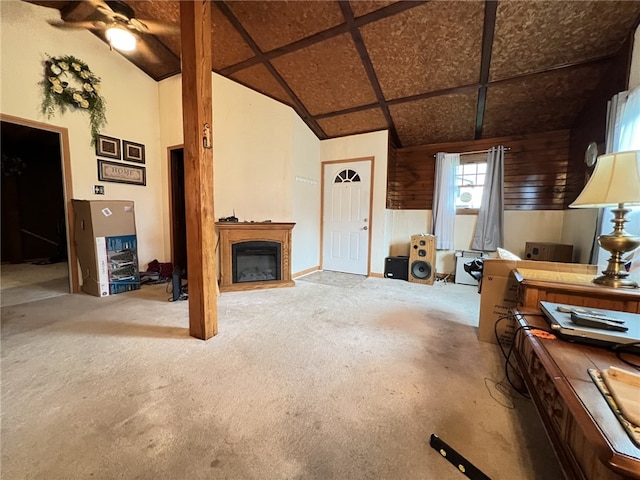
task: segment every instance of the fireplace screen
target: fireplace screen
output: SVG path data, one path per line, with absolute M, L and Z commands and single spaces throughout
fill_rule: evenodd
M 233 283 L 256 282 L 260 281 L 281 280 L 281 244 L 278 242 L 262 241 L 249 241 L 237 243 L 232 245 L 232 265 Z

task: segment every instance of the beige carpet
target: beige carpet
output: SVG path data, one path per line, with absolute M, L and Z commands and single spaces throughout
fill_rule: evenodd
M 1 278 L 0 283 L 0 299 L 2 307 L 21 304 L 32 301 L 68 294 L 70 290 L 69 281 L 68 263 L 64 262 L 50 264 L 38 265 L 29 263 L 13 264 L 5 264 L 0 267 Z
M 429 446 L 429 435 L 435 433 L 493 479 L 561 479 L 561 473 L 530 400 L 504 397 L 494 385 L 503 378 L 503 364 L 496 347 L 475 340 L 479 298 L 475 287 L 440 283 L 432 287 L 396 280 L 368 278 L 348 289 L 298 279 L 296 287 L 221 294 L 218 302 L 219 335 L 206 342 L 188 337 L 187 302 L 169 303 L 165 285 L 148 286 L 140 290 L 102 299 L 82 294 L 63 296 L 2 309 L 2 464 L 2 479 L 459 479 L 466 478 Z
M 318 271 L 298 278 L 297 280 L 344 288 L 352 288 L 360 284 L 368 278 L 364 275 L 360 275 L 336 272 L 332 271 Z

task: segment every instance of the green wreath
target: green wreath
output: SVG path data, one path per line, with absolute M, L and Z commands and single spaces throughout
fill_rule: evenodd
M 106 102 L 100 94 L 100 78 L 95 75 L 83 61 L 69 55 L 60 57 L 49 57 L 45 64 L 44 78 L 40 83 L 44 90 L 44 97 L 41 107 L 42 114 L 50 118 L 55 114 L 56 108 L 59 108 L 61 113 L 65 113 L 68 108 L 88 112 L 90 119 L 92 146 L 101 130 L 107 123 L 106 114 Z

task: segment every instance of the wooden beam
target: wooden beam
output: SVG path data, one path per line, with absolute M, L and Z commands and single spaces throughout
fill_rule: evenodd
M 271 60 L 278 57 L 301 49 L 336 36 L 349 32 L 351 26 L 345 22 L 312 35 L 263 53 L 262 57 L 255 56 L 248 59 L 222 69 L 218 73 L 227 77 L 238 71 L 263 62 L 265 60 Z M 410 9 L 421 5 L 430 0 L 412 0 L 410 1 L 400 1 L 369 13 L 354 19 L 354 27 L 357 28 L 390 16 L 396 15 Z M 220 5 L 220 2 L 215 2 L 216 6 Z
M 205 145 L 203 134 L 206 125 L 210 126 L 212 139 L 212 93 L 211 2 L 201 1 L 180 1 L 182 62 L 182 93 L 184 144 L 185 198 L 187 236 L 187 260 L 189 296 L 189 325 L 190 335 L 205 340 L 217 334 L 217 301 L 216 234 L 214 218 L 213 171 L 213 150 L 210 145 Z
M 301 118 L 319 139 L 329 138 L 324 131 L 316 121 L 296 94 L 284 80 L 280 74 L 266 57 L 259 47 L 227 5 L 222 1 L 216 3 L 216 5 L 234 27 L 254 53 L 255 57 L 260 60 L 285 92 L 290 96 L 294 103 L 293 107 Z
M 497 0 L 485 0 L 485 12 L 483 28 L 482 48 L 480 74 L 480 88 L 478 94 L 476 116 L 475 137 L 476 141 L 482 137 L 482 131 L 486 101 L 487 86 L 491 62 L 492 50 L 495 28 L 497 9 Z
M 340 7 L 361 60 L 369 81 L 375 93 L 379 106 L 382 111 L 388 126 L 390 138 L 393 144 L 401 147 L 401 142 L 397 132 L 378 79 L 359 30 L 355 25 L 355 21 L 352 9 L 347 2 L 339 2 Z

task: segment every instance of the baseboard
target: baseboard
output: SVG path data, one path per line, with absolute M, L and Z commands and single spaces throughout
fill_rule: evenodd
M 316 266 L 311 268 L 298 272 L 292 274 L 292 278 L 294 279 L 308 274 L 320 270 L 320 266 Z M 380 273 L 372 272 L 367 276 L 371 277 L 380 278 L 384 278 L 384 274 Z
M 294 279 L 301 276 L 306 275 L 313 272 L 320 270 L 320 268 L 319 266 L 315 266 L 305 270 L 298 272 L 292 274 L 292 278 Z

